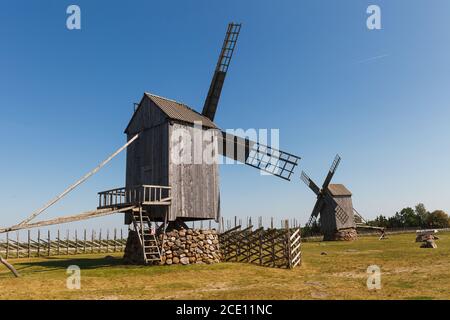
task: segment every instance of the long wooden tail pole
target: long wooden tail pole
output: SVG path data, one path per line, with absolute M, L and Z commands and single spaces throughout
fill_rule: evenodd
M 139 137 L 139 134 L 137 134 L 131 139 L 123 146 L 116 151 L 105 160 L 75 183 L 69 187 L 62 193 L 56 197 L 46 204 L 41 208 L 32 213 L 29 217 L 21 222 L 17 226 L 22 226 L 26 224 L 51 206 L 53 205 L 70 192 L 100 170 L 104 166 L 125 149 Z
M 46 226 L 66 223 L 94 218 L 100 217 L 117 213 L 125 212 L 134 208 L 134 206 L 124 207 L 126 208 L 112 209 L 102 209 L 91 211 L 84 212 L 79 214 L 68 216 L 47 220 L 34 223 L 30 223 L 23 225 L 18 225 L 7 228 L 0 229 L 0 233 L 22 230 L 23 229 L 28 229 Z
M 1 263 L 7 267 L 14 275 L 15 277 L 19 277 L 20 276 L 16 269 L 1 256 L 0 257 L 0 263 Z

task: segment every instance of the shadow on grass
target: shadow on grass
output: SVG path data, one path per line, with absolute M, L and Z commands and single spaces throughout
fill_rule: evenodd
M 94 258 L 72 258 L 50 257 L 45 260 L 24 262 L 16 263 L 20 270 L 31 268 L 39 267 L 47 269 L 46 271 L 50 270 L 65 269 L 71 265 L 76 265 L 85 270 L 88 269 L 94 269 L 98 268 L 116 266 L 120 266 L 124 265 L 122 257 L 116 257 L 106 256 L 108 257 Z

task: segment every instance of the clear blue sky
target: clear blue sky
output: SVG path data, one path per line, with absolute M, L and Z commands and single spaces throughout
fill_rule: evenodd
M 224 216 L 257 216 L 299 219 L 306 222 L 316 198 L 299 179 L 301 170 L 306 170 L 317 183 L 321 183 L 336 152 L 344 158 L 333 182 L 345 183 L 354 195 L 354 205 L 364 216 L 371 218 L 380 213 L 390 215 L 403 207 L 422 202 L 430 209 L 450 210 L 449 181 L 450 175 L 450 1 L 355 1 L 206 1 L 54 1 L 1 1 L 0 20 L 0 137 L 2 144 L 0 162 L 0 225 L 5 226 L 18 222 L 96 165 L 125 141 L 124 129 L 132 113 L 132 103 L 138 101 L 145 91 L 175 99 L 201 110 L 228 21 L 243 22 L 241 34 L 224 89 L 216 121 L 223 128 L 280 128 L 281 148 L 302 156 L 303 160 L 292 182 L 261 175 L 255 170 L 245 166 L 221 166 L 222 212 Z M 96 208 L 98 191 L 124 185 L 125 154 L 123 154 L 43 217 L 47 218 Z M 82 13 L 82 31 L 66 30 L 66 7 L 71 4 L 80 5 Z M 369 4 L 378 4 L 382 11 L 382 30 L 369 31 L 366 27 L 366 9 Z M 90 227 L 110 227 L 122 225 L 122 216 L 84 222 Z

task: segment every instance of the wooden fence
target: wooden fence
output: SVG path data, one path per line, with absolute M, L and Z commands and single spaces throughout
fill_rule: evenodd
M 262 226 L 254 230 L 252 225 L 241 230 L 241 226 L 237 226 L 218 235 L 223 257 L 223 261 L 251 263 L 269 267 L 289 268 L 291 269 L 301 264 L 301 235 L 300 228 L 290 228 L 286 222 L 286 227 L 281 229 L 264 229 Z
M 101 230 L 98 234 L 93 230 L 89 236 L 86 230 L 79 236 L 76 230 L 72 235 L 67 231 L 64 235 L 58 230 L 56 233 L 56 237 L 52 238 L 50 230 L 42 234 L 39 229 L 36 237 L 33 239 L 29 230 L 25 241 L 20 241 L 19 232 L 7 234 L 5 240 L 0 241 L 0 254 L 7 259 L 10 258 L 28 258 L 33 257 L 82 254 L 105 253 L 123 252 L 126 244 L 126 238 L 122 229 L 118 232 L 115 228 L 111 234 L 108 229 L 102 238 Z

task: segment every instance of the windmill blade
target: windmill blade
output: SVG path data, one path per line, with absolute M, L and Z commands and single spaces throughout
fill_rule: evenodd
M 246 138 L 243 138 L 224 132 L 219 137 L 218 146 L 219 150 L 219 154 L 263 171 L 283 179 L 290 181 L 292 175 L 296 166 L 301 158 L 292 154 L 250 140 Z
M 332 207 L 334 209 L 336 216 L 342 224 L 344 224 L 348 221 L 349 217 L 347 213 L 328 193 L 325 193 L 324 198 L 324 199 L 328 205 Z
M 302 181 L 317 195 L 321 194 L 320 193 L 320 189 L 312 180 L 304 171 L 302 171 L 301 176 Z
M 306 227 L 311 227 L 316 220 L 322 208 L 324 203 L 322 197 L 320 197 L 316 202 L 311 214 L 311 215 L 306 225 Z
M 205 102 L 203 109 L 202 114 L 207 117 L 213 122 L 215 115 L 228 68 L 230 64 L 234 51 L 235 47 L 241 28 L 241 24 L 229 23 L 225 38 L 223 44 L 222 48 L 210 86 Z
M 323 184 L 322 189 L 326 189 L 331 181 L 338 167 L 341 160 L 341 157 L 338 155 L 337 154 L 334 160 L 326 178 Z

